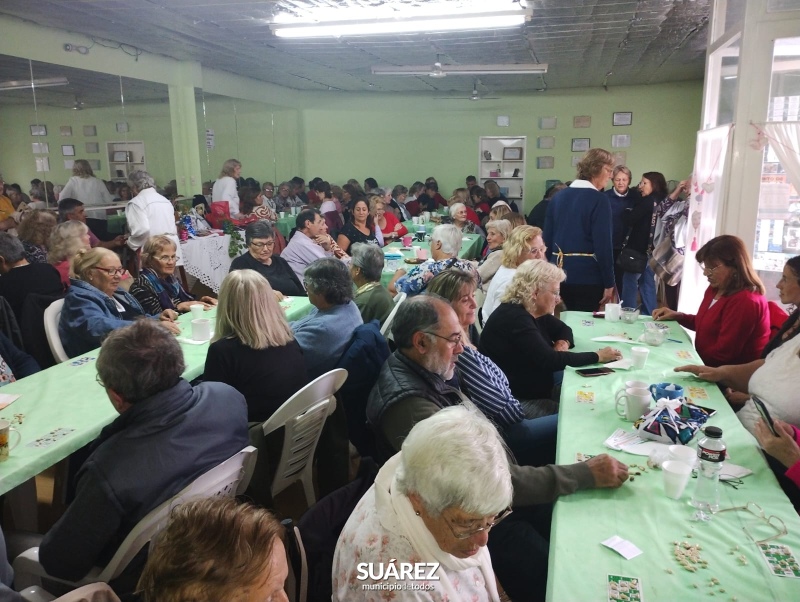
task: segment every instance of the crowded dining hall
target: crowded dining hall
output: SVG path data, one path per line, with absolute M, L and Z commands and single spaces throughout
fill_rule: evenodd
M 800 112 L 800 3 L 792 0 L 613 2 L 609 0 L 372 0 L 126 3 L 57 0 L 0 3 L 0 438 L 0 602 L 536 601 L 800 600 Z

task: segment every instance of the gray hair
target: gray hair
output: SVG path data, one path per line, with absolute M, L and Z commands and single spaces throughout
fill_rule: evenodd
M 113 330 L 102 343 L 96 364 L 97 372 L 105 388 L 115 391 L 125 401 L 132 404 L 143 401 L 177 384 L 185 368 L 182 350 L 175 337 L 155 320 L 147 319 L 139 319 L 129 326 Z
M 437 295 L 425 294 L 406 299 L 397 310 L 391 328 L 395 344 L 398 349 L 410 349 L 413 345 L 413 335 L 417 332 L 424 332 L 428 333 L 436 329 L 439 323 L 439 311 L 442 305 L 449 306 L 449 302 Z
M 404 440 L 396 477 L 399 492 L 408 495 L 414 493 L 418 495 L 428 514 L 438 516 L 447 508 L 457 508 L 467 513 L 483 516 L 497 515 L 511 505 L 513 492 L 507 452 L 495 426 L 471 404 L 445 408 L 415 425 Z
M 233 177 L 232 176 L 236 168 L 237 167 L 241 167 L 241 162 L 236 159 L 229 159 L 223 164 L 219 178 L 227 176 Z
M 327 303 L 334 305 L 343 305 L 352 300 L 354 292 L 353 285 L 348 269 L 342 261 L 331 257 L 324 257 L 316 260 L 307 266 L 303 276 L 304 284 L 309 292 L 322 295 Z
M 23 246 L 18 238 L 5 232 L 0 232 L 0 257 L 2 257 L 7 264 L 14 264 L 25 258 L 25 251 Z
M 142 170 L 137 170 L 129 174 L 127 180 L 130 187 L 139 191 L 155 187 L 155 182 L 151 175 L 147 172 Z
M 512 230 L 511 224 L 508 220 L 502 219 L 488 221 L 485 225 L 486 233 L 491 228 L 495 230 L 504 237 L 504 241 L 507 240 Z
M 57 225 L 51 234 L 48 249 L 48 262 L 55 264 L 66 259 L 71 259 L 76 253 L 80 249 L 84 248 L 84 243 L 80 238 L 89 231 L 87 226 L 82 222 L 75 220 L 70 220 Z
M 451 218 L 455 218 L 455 216 L 456 212 L 462 208 L 466 208 L 465 204 L 461 202 L 457 202 L 452 204 L 449 208 L 449 214 Z
M 249 223 L 245 229 L 245 242 L 248 247 L 254 239 L 274 239 L 274 232 L 269 222 L 262 220 Z
M 443 224 L 435 227 L 432 232 L 431 237 L 431 242 L 440 241 L 442 245 L 442 251 L 452 257 L 456 257 L 461 249 L 462 243 L 462 233 L 460 229 L 451 224 Z
M 375 245 L 363 243 L 354 243 L 350 249 L 352 260 L 350 265 L 360 268 L 361 272 L 366 280 L 370 282 L 375 282 L 380 281 L 382 272 L 384 267 L 384 261 L 385 257 L 383 251 Z

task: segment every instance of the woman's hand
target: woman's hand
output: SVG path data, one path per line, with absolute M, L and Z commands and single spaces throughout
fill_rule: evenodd
M 612 303 L 615 301 L 616 297 L 615 291 L 615 287 L 609 287 L 611 288 L 604 289 L 604 293 L 602 298 L 599 304 L 599 311 L 603 311 L 606 303 Z
M 276 290 L 273 289 L 273 292 L 278 302 L 282 301 L 286 298 L 285 297 L 280 291 Z
M 163 326 L 170 332 L 175 335 L 180 335 L 181 331 L 180 326 L 175 322 L 162 320 L 160 323 Z
M 755 426 L 755 434 L 760 444 L 764 451 L 775 458 L 788 468 L 800 461 L 800 448 L 794 438 L 794 432 L 790 425 L 780 420 L 774 420 L 774 425 L 777 436 L 773 434 L 763 420 L 759 420 Z
M 178 313 L 171 309 L 163 310 L 159 316 L 159 321 L 174 322 L 178 317 Z
M 559 340 L 554 342 L 553 347 L 555 351 L 564 352 L 569 351 L 570 345 L 568 341 L 564 340 Z
M 666 307 L 661 307 L 653 311 L 652 316 L 654 320 L 659 321 L 673 321 L 678 319 L 681 313 L 670 309 Z
M 213 305 L 216 305 L 216 302 L 212 305 L 202 300 L 198 301 L 187 301 L 179 303 L 176 307 L 178 312 L 185 313 L 191 311 L 191 307 L 197 305 L 202 305 L 205 311 L 210 310 Z M 203 299 L 208 299 L 208 297 L 204 297 Z
M 203 303 L 207 304 L 207 310 L 211 307 L 217 306 L 218 302 L 215 298 L 208 296 L 204 296 L 199 300 Z
M 674 372 L 688 372 L 693 374 L 699 378 L 711 382 L 719 382 L 723 380 L 724 374 L 721 369 L 703 365 L 685 365 L 674 368 Z
M 606 363 L 618 360 L 622 358 L 622 354 L 619 350 L 609 347 L 604 348 L 600 349 L 596 352 L 598 356 L 598 361 L 601 363 Z

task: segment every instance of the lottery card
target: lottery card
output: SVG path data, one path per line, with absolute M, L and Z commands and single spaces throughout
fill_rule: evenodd
M 709 399 L 708 393 L 703 387 L 695 386 L 690 386 L 686 388 L 689 399 L 690 398 L 693 400 L 705 400 Z
M 800 578 L 800 567 L 790 548 L 784 545 L 771 543 L 758 544 L 758 546 L 772 574 L 776 576 L 795 578 Z
M 57 428 L 44 436 L 28 444 L 27 447 L 36 448 L 44 448 L 48 447 L 67 435 L 75 431 L 75 429 L 61 428 Z
M 595 403 L 595 396 L 594 392 L 588 391 L 579 390 L 577 393 L 577 403 Z
M 593 454 L 586 454 L 581 452 L 577 452 L 576 455 L 576 462 L 584 462 L 596 456 Z
M 676 356 L 680 359 L 693 359 L 693 357 L 691 353 L 690 352 L 685 350 L 681 350 L 676 352 Z
M 71 366 L 80 366 L 86 364 L 95 360 L 97 358 L 93 357 L 84 357 L 75 360 L 71 362 L 70 363 Z
M 582 320 L 581 322 L 582 326 L 589 327 L 595 326 L 594 325 L 594 321 L 592 320 Z
M 609 574 L 607 580 L 608 602 L 615 602 L 622 601 L 631 602 L 642 602 L 641 581 L 637 578 Z

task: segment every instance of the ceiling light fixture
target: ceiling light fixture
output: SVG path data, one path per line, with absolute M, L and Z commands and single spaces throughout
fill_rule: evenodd
M 468 65 L 444 65 L 436 63 L 432 66 L 421 65 L 415 66 L 372 66 L 372 75 L 397 75 L 418 76 L 443 77 L 449 75 L 509 75 L 546 74 L 548 70 L 548 63 L 504 64 Z
M 0 82 L 0 91 L 5 90 L 13 90 L 33 88 L 49 87 L 67 85 L 69 84 L 67 78 L 63 77 L 55 77 L 53 78 L 46 78 L 30 80 L 9 80 L 11 81 Z

